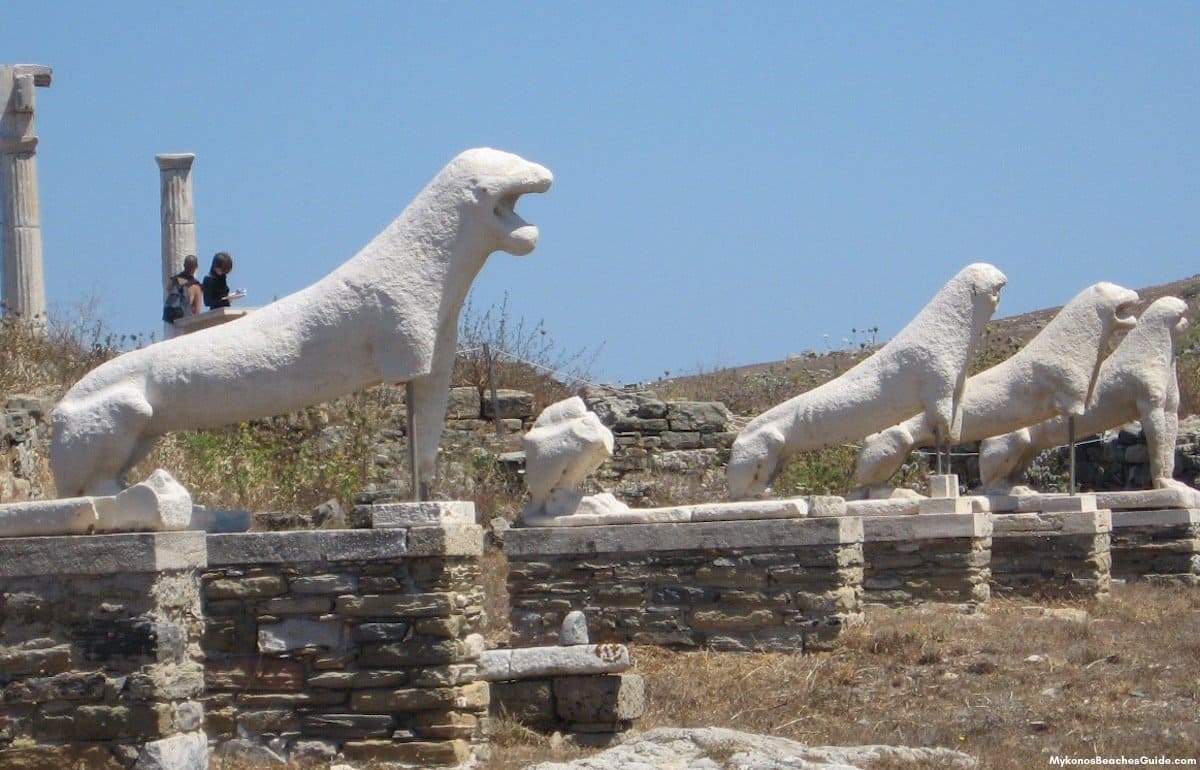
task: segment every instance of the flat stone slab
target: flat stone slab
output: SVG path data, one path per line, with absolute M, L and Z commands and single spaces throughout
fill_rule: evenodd
M 660 524 L 696 522 L 754 520 L 786 518 L 803 518 L 809 515 L 809 505 L 804 497 L 778 500 L 762 500 L 722 503 L 712 503 L 684 506 L 634 509 L 604 513 L 585 513 L 556 516 L 524 515 L 521 523 L 527 527 L 573 527 L 615 525 Z M 829 510 L 836 510 L 837 506 L 822 499 L 822 505 Z
M 925 498 L 889 498 L 885 499 L 874 499 L 852 500 L 846 501 L 845 510 L 845 515 L 862 517 L 877 516 L 916 515 L 919 511 L 919 504 Z
M 606 674 L 624 672 L 630 668 L 631 660 L 627 646 L 620 644 L 588 644 L 568 646 L 545 646 L 522 648 L 488 650 L 483 652 L 478 662 L 478 678 L 484 681 L 506 681 L 557 676 Z
M 1168 508 L 1157 510 L 1115 510 L 1111 512 L 1111 520 L 1113 529 L 1140 527 L 1174 527 L 1184 525 L 1200 525 L 1200 509 L 1194 508 Z
M 311 562 L 367 561 L 406 557 L 447 556 L 477 556 L 483 553 L 483 528 L 473 524 L 385 529 L 355 529 L 209 534 L 208 539 L 209 562 L 214 566 L 246 564 L 285 564 Z
M 963 514 L 925 514 L 918 516 L 905 515 L 891 516 L 872 516 L 863 518 L 864 542 L 900 542 L 954 538 L 977 538 L 990 537 L 993 532 L 992 517 L 986 513 L 967 513 Z
M 512 528 L 506 533 L 504 548 L 508 556 L 557 555 L 578 555 L 633 552 L 836 545 L 861 542 L 863 531 L 861 517 L 847 517 L 762 519 L 758 520 L 635 524 L 615 527 L 601 526 Z
M 1200 491 L 1180 488 L 1121 491 L 1095 493 L 1097 506 L 1115 511 L 1142 509 L 1200 509 Z
M 475 507 L 472 501 L 433 501 L 427 502 L 389 503 L 364 506 L 369 512 L 373 529 L 381 529 L 421 526 L 460 525 L 475 525 Z
M 970 497 L 976 510 L 987 510 L 994 513 L 1068 512 L 1086 512 L 1100 510 L 1096 493 L 1081 493 L 1076 495 L 1058 494 L 1004 495 L 981 495 Z
M 205 533 L 188 531 L 97 535 L 84 537 L 66 536 L 20 538 L 0 538 L 0 577 L 12 577 L 61 574 L 82 575 L 108 575 L 121 572 L 132 573 L 203 568 L 208 566 Z
M 93 533 L 99 522 L 93 499 L 89 497 L 11 503 L 0 505 L 0 537 L 22 538 L 49 535 L 84 535 Z
M 1112 526 L 1111 512 L 1105 509 L 1096 511 L 1066 512 L 992 513 L 993 538 L 1032 536 L 1030 535 L 1091 535 L 1111 532 Z
M 284 564 L 382 559 L 389 557 L 401 557 L 407 554 L 408 530 L 357 530 L 331 530 L 213 534 L 207 536 L 210 565 L 214 567 L 247 564 Z

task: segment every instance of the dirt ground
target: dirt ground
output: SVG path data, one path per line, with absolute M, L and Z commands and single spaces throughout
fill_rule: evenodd
M 635 670 L 646 678 L 647 714 L 634 726 L 639 732 L 660 726 L 717 726 L 790 738 L 811 745 L 876 743 L 954 748 L 978 758 L 981 769 L 1006 770 L 1052 767 L 1052 756 L 1200 759 L 1200 588 L 1118 584 L 1107 601 L 1065 602 L 995 599 L 975 613 L 948 606 L 896 610 L 868 609 L 866 623 L 845 631 L 841 648 L 821 655 L 780 654 L 680 653 L 649 647 L 634 647 Z M 559 760 L 590 753 L 558 738 L 541 736 L 500 720 L 489 769 L 516 770 L 533 761 Z

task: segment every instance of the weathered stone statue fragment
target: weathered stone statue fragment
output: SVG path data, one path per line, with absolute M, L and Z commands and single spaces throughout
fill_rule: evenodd
M 784 462 L 796 453 L 856 440 L 920 410 L 929 424 L 951 439 L 956 436 L 966 371 L 982 331 L 996 309 L 1006 277 L 992 265 L 977 263 L 966 267 L 948 282 L 913 320 L 877 352 L 838 378 L 774 407 L 753 419 L 735 440 L 726 474 L 730 497 L 736 500 L 762 495 Z
M 473 149 L 458 155 L 425 187 L 399 217 L 352 258 L 313 285 L 235 321 L 127 353 L 93 370 L 72 388 L 54 410 L 51 461 L 59 495 L 110 494 L 120 489 L 123 475 L 150 451 L 159 436 L 174 430 L 212 427 L 291 411 L 381 383 L 411 382 L 418 476 L 422 484 L 431 484 L 447 403 L 460 311 L 473 279 L 494 250 L 525 256 L 536 247 L 539 232 L 513 210 L 521 194 L 547 191 L 553 181 L 550 171 L 515 155 L 491 149 Z
M 526 456 L 526 483 L 530 493 L 530 500 L 523 513 L 524 517 L 562 516 L 578 513 L 609 513 L 628 508 L 609 494 L 585 496 L 579 486 L 612 454 L 614 442 L 612 433 L 593 412 L 589 411 L 581 398 L 573 397 L 547 407 L 522 440 Z
M 1176 367 L 1176 346 L 1179 336 L 1187 327 L 1187 303 L 1175 297 L 1163 297 L 1152 303 L 1140 316 L 1136 327 L 1128 333 L 1100 368 L 1094 395 L 1086 411 L 1076 419 L 1076 434 L 1088 435 L 1115 428 L 1134 420 L 1140 420 L 1147 439 L 1152 480 L 1155 488 L 1187 487 L 1173 479 L 1176 437 L 1178 430 L 1179 392 Z M 1069 438 L 1068 419 L 1056 417 L 1028 427 L 984 440 L 981 445 L 979 463 L 983 490 L 990 492 L 1008 492 L 1015 485 L 1038 453 L 1045 449 L 1066 444 Z
M 1110 283 L 1096 283 L 1073 298 L 1029 344 L 1010 359 L 968 379 L 962 404 L 962 424 L 955 441 L 970 442 L 997 435 L 1058 415 L 1081 416 L 1094 389 L 1100 365 L 1107 353 L 1108 339 L 1115 329 L 1132 328 L 1136 321 L 1130 313 L 1139 296 L 1134 292 Z M 912 448 L 932 444 L 937 426 L 921 413 L 866 439 L 856 470 L 856 483 L 864 488 L 882 485 L 898 469 Z

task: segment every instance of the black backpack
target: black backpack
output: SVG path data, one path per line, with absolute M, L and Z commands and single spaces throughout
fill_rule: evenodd
M 174 283 L 172 289 L 167 295 L 163 309 L 162 320 L 168 323 L 173 323 L 187 314 L 187 310 L 190 306 L 188 291 L 190 283 L 186 282 L 180 284 L 178 277 L 171 279 Z

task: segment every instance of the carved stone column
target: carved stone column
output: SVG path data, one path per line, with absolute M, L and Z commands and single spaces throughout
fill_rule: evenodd
M 191 171 L 196 155 L 189 153 L 176 154 L 160 154 L 155 157 L 160 171 L 160 189 L 162 284 L 164 288 L 172 276 L 182 271 L 184 258 L 189 254 L 197 256 L 194 204 Z
M 37 138 L 34 124 L 35 88 L 50 86 L 52 70 L 40 65 L 0 66 L 0 106 L 4 107 L 0 125 L 0 259 L 0 300 L 7 311 L 44 324 L 46 315 L 46 303 L 36 163 Z

